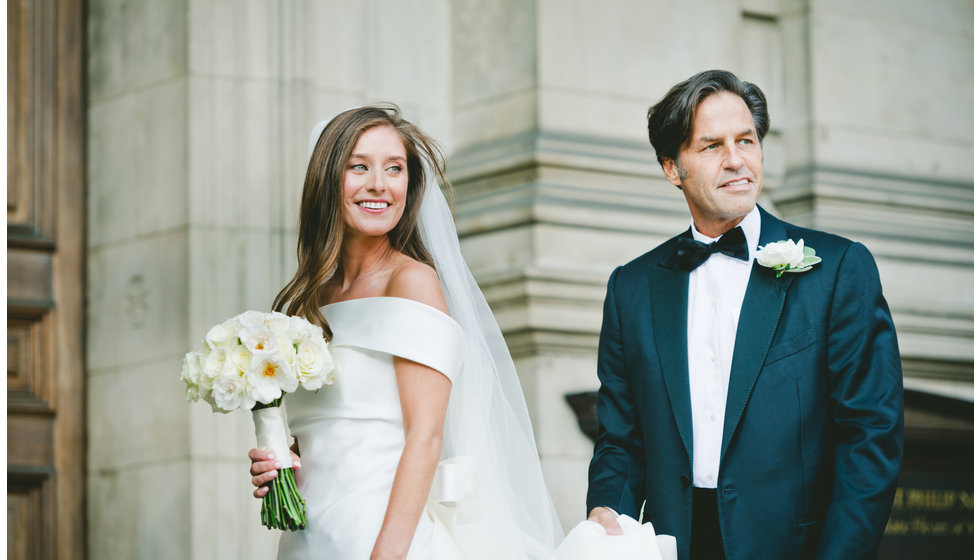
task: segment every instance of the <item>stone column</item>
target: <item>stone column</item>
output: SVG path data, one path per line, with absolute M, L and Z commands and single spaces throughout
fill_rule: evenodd
M 795 108 L 786 118 L 786 179 L 770 193 L 781 216 L 797 223 L 837 233 L 866 244 L 876 257 L 882 281 L 898 330 L 907 387 L 972 399 L 973 343 L 973 196 L 972 59 L 973 27 L 969 2 L 938 4 L 911 2 L 896 10 L 893 3 L 879 1 L 856 4 L 816 0 L 809 2 L 784 1 L 774 13 L 783 30 L 783 43 L 797 61 L 786 69 L 796 76 L 766 94 L 785 97 Z
M 192 422 L 178 379 L 180 359 L 188 347 L 188 177 L 188 31 L 186 2 L 144 2 L 106 1 L 89 3 L 89 28 L 87 306 L 88 557 L 95 558 L 190 558 L 194 520 L 188 511 L 193 486 L 189 457 Z

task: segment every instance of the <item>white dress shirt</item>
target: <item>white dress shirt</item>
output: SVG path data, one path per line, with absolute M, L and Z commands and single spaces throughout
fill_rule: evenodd
M 744 261 L 719 253 L 712 254 L 704 263 L 690 273 L 689 284 L 687 337 L 690 392 L 693 421 L 693 486 L 704 488 L 717 488 L 722 438 L 733 351 L 740 312 L 760 236 L 761 218 L 757 206 L 735 227 L 742 227 L 748 247 L 749 261 Z M 719 239 L 707 237 L 696 230 L 692 220 L 691 230 L 695 240 L 710 243 Z

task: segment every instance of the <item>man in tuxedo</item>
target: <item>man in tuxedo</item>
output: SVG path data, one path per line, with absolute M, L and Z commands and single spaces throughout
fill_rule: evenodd
M 706 71 L 673 87 L 648 113 L 649 137 L 667 179 L 681 190 L 691 211 L 692 228 L 614 271 L 608 282 L 598 354 L 598 402 L 599 434 L 589 472 L 588 512 L 612 534 L 619 532 L 617 513 L 652 521 L 657 532 L 676 536 L 679 559 L 777 560 L 800 559 L 854 560 L 874 557 L 888 518 L 901 462 L 903 435 L 902 375 L 895 330 L 872 256 L 864 246 L 841 237 L 784 223 L 756 205 L 763 180 L 762 141 L 770 126 L 765 97 L 758 87 L 724 71 Z M 755 261 L 760 247 L 782 240 L 803 241 L 822 261 L 808 269 L 780 272 Z

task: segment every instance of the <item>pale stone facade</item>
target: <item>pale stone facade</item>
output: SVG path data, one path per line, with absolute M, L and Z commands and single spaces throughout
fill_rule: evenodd
M 939 392 L 972 395 L 973 341 L 972 4 L 965 0 L 928 1 L 756 0 L 681 3 L 665 1 L 472 0 L 281 2 L 92 0 L 89 4 L 88 308 L 89 554 L 91 558 L 271 558 L 276 538 L 258 524 L 258 501 L 251 498 L 244 453 L 255 441 L 247 415 L 216 416 L 202 404 L 187 406 L 178 378 L 182 354 L 197 345 L 209 325 L 247 308 L 265 309 L 293 270 L 297 209 L 311 124 L 352 105 L 391 100 L 446 147 L 457 192 L 456 210 L 465 253 L 497 316 L 519 368 L 549 484 L 566 528 L 582 519 L 591 443 L 579 430 L 563 395 L 596 388 L 595 353 L 606 279 L 611 270 L 688 226 L 684 198 L 663 179 L 645 137 L 645 111 L 673 84 L 703 69 L 721 67 L 759 84 L 769 97 L 774 130 L 765 143 L 767 176 L 763 204 L 779 216 L 865 242 L 876 255 L 899 332 L 908 383 Z

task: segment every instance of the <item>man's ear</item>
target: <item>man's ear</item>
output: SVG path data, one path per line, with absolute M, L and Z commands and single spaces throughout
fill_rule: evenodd
M 665 176 L 669 182 L 680 188 L 681 186 L 681 182 L 680 171 L 675 160 L 667 157 L 660 157 L 660 163 L 664 172 Z

